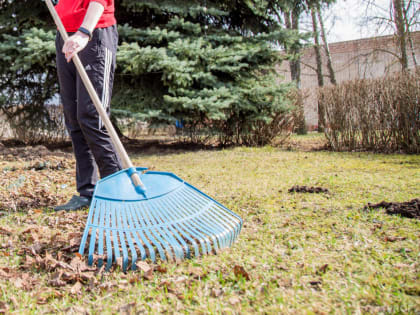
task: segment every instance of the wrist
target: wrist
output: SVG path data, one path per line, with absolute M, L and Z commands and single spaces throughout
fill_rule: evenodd
M 86 28 L 81 26 L 78 30 L 77 33 L 78 34 L 83 37 L 87 37 L 89 40 L 89 42 L 92 38 L 92 32 Z

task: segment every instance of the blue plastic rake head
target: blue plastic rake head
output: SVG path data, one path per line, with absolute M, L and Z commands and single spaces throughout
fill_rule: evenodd
M 222 249 L 230 247 L 239 234 L 242 227 L 242 219 L 237 215 L 210 197 L 171 173 L 159 172 L 152 171 L 141 174 L 141 180 L 147 189 L 146 193 L 139 193 L 135 188 L 130 178 L 131 171 L 127 169 L 107 177 L 97 183 L 90 207 L 86 226 L 80 246 L 79 252 L 82 256 L 88 246 L 88 263 L 92 265 L 95 255 L 98 255 L 98 267 L 102 267 L 104 258 L 108 270 L 118 259 L 122 258 L 123 270 L 131 263 L 132 270 L 136 268 L 136 261 L 148 258 L 155 262 L 159 255 L 161 260 L 181 260 L 205 254 L 216 253 Z M 145 168 L 137 168 L 137 172 L 145 171 Z

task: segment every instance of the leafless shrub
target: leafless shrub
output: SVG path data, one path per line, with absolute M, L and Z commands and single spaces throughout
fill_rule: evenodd
M 320 120 L 329 144 L 333 150 L 341 151 L 346 150 L 368 150 L 386 152 L 403 151 L 409 153 L 420 153 L 420 68 L 416 71 L 401 73 L 379 79 L 366 79 L 349 81 L 336 86 L 330 86 L 320 89 L 318 97 Z
M 35 116 L 29 118 L 27 112 L 25 112 L 26 107 L 22 105 L 23 106 L 16 106 L 8 109 L 6 113 L 7 119 L 11 129 L 11 137 L 26 144 L 49 143 L 57 143 L 65 141 L 67 137 L 62 108 L 61 106 L 46 106 L 37 112 Z
M 293 103 L 294 109 L 292 112 L 293 122 L 293 131 L 297 133 L 298 134 L 306 134 L 307 130 L 304 109 L 304 102 L 307 97 L 308 99 L 308 91 L 306 91 L 295 89 L 290 92 L 289 97 L 291 99 Z
M 252 146 L 260 146 L 269 144 L 273 144 L 278 145 L 283 143 L 290 135 L 293 129 L 293 113 L 277 113 L 272 119 L 271 123 L 259 122 L 255 123 L 253 132 L 251 133 L 241 135 L 241 143 Z

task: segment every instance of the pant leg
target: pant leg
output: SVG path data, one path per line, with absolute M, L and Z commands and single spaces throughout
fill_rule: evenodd
M 116 25 L 105 28 L 95 29 L 92 39 L 86 48 L 79 53 L 81 61 L 101 101 L 102 105 L 108 114 L 110 113 L 110 105 L 116 61 L 116 54 L 118 38 Z M 105 177 L 114 173 L 122 169 L 121 164 L 108 133 L 79 75 L 77 75 L 76 86 L 77 84 L 77 119 L 87 142 L 95 158 L 101 177 Z
M 76 160 L 76 180 L 77 190 L 81 196 L 91 197 L 93 193 L 95 185 L 98 180 L 98 170 L 92 153 L 90 149 L 77 119 L 77 72 L 73 62 L 67 63 L 61 50 L 64 43 L 59 33 L 57 33 L 56 42 L 56 54 L 57 70 L 60 88 L 60 95 L 63 106 L 65 121 L 66 126 L 72 141 L 73 149 Z

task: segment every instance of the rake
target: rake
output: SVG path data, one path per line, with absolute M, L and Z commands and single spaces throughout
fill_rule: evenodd
M 239 216 L 215 200 L 175 175 L 167 172 L 148 171 L 142 167 L 134 167 L 96 93 L 78 56 L 74 55 L 73 61 L 83 82 L 111 138 L 125 169 L 100 180 L 96 184 L 79 250 L 82 256 L 88 247 L 88 262 L 90 266 L 97 257 L 99 268 L 106 262 L 106 269 L 110 269 L 113 263 L 121 260 L 124 272 L 131 263 L 131 269 L 136 269 L 136 261 L 149 258 L 154 262 L 159 258 L 163 260 L 181 261 L 186 258 L 214 253 L 231 246 L 240 233 L 243 222 Z M 51 1 L 45 1 L 63 39 L 67 41 L 68 35 Z

